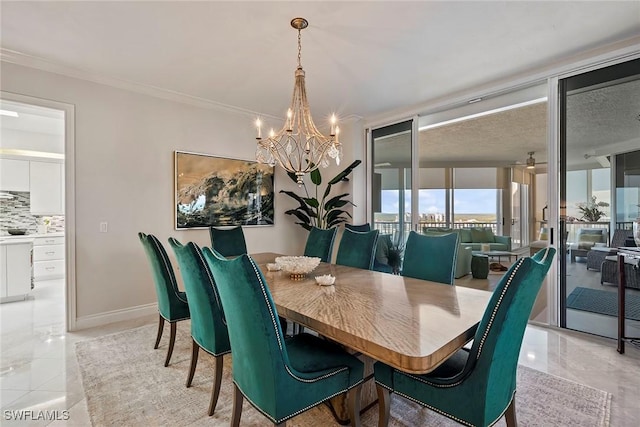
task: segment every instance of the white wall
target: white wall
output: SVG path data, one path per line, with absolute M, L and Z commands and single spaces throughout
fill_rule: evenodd
M 34 151 L 48 152 L 60 154 L 64 154 L 64 135 L 57 135 L 35 132 L 31 132 L 14 129 L 10 129 L 3 127 L 0 130 L 0 147 L 5 148 L 11 148 Z
M 67 103 L 75 105 L 76 268 L 77 316 L 79 320 L 155 303 L 156 299 L 149 267 L 137 235 L 138 231 L 156 234 L 164 243 L 171 235 L 182 241 L 194 241 L 201 245 L 210 245 L 208 230 L 174 231 L 174 193 L 173 151 L 183 150 L 244 159 L 255 159 L 255 143 L 253 122 L 250 116 L 219 109 L 207 109 L 170 101 L 39 70 L 3 62 L 0 83 L 3 91 Z M 276 194 L 276 226 L 244 228 L 248 249 L 252 252 L 270 251 L 293 254 L 302 252 L 307 233 L 282 213 L 293 205 L 285 195 Z M 276 168 L 276 190 L 296 188 L 280 168 Z M 108 222 L 108 233 L 99 233 L 99 224 L 102 220 Z

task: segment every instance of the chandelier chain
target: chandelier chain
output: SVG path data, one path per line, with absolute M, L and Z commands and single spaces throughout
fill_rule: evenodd
M 301 31 L 302 30 L 298 29 L 298 58 L 297 56 L 298 64 L 299 69 L 301 66 Z

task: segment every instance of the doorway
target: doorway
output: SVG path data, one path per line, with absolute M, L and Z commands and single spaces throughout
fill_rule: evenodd
M 67 104 L 0 91 L 2 145 L 0 147 L 0 161 L 16 168 L 10 170 L 23 172 L 12 176 L 21 178 L 9 184 L 16 187 L 2 189 L 9 197 L 3 200 L 3 207 L 0 219 L 0 234 L 5 235 L 10 227 L 23 229 L 26 235 L 20 237 L 28 242 L 30 259 L 28 263 L 32 286 L 26 293 L 26 300 L 3 304 L 3 317 L 11 312 L 20 311 L 22 306 L 28 305 L 25 314 L 31 314 L 33 325 L 49 325 L 50 331 L 62 332 L 75 330 L 75 244 L 71 237 L 75 228 L 73 179 L 74 175 L 74 106 Z M 30 316 L 12 317 L 26 320 Z M 3 178 L 3 187 L 7 184 Z

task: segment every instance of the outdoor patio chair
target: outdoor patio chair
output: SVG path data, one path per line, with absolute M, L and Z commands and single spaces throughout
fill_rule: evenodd
M 607 256 L 615 255 L 617 252 L 617 248 L 625 245 L 625 242 L 628 237 L 632 237 L 632 230 L 624 230 L 620 229 L 615 231 L 609 247 L 594 246 L 587 254 L 587 263 L 586 268 L 598 271 L 601 271 L 601 266 Z
M 599 228 L 580 228 L 578 231 L 577 242 L 571 244 L 570 251 L 570 257 L 571 263 L 576 262 L 576 257 L 586 257 L 588 252 L 594 247 L 596 243 L 607 243 L 607 230 Z

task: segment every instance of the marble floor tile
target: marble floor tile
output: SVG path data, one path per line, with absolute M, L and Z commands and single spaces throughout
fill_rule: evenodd
M 64 281 L 51 281 L 36 287 L 33 298 L 25 301 L 0 305 L 0 405 L 3 409 L 0 422 L 4 426 L 89 426 L 90 421 L 75 352 L 75 343 L 81 341 L 157 322 L 157 315 L 112 324 L 101 327 L 70 333 L 64 332 Z M 520 363 L 538 370 L 612 393 L 611 427 L 635 427 L 640 416 L 640 348 L 628 344 L 625 355 L 617 354 L 614 340 L 558 328 L 530 325 L 526 330 L 520 356 Z M 51 411 L 46 414 L 58 419 L 18 421 L 6 418 L 4 410 L 35 411 Z

